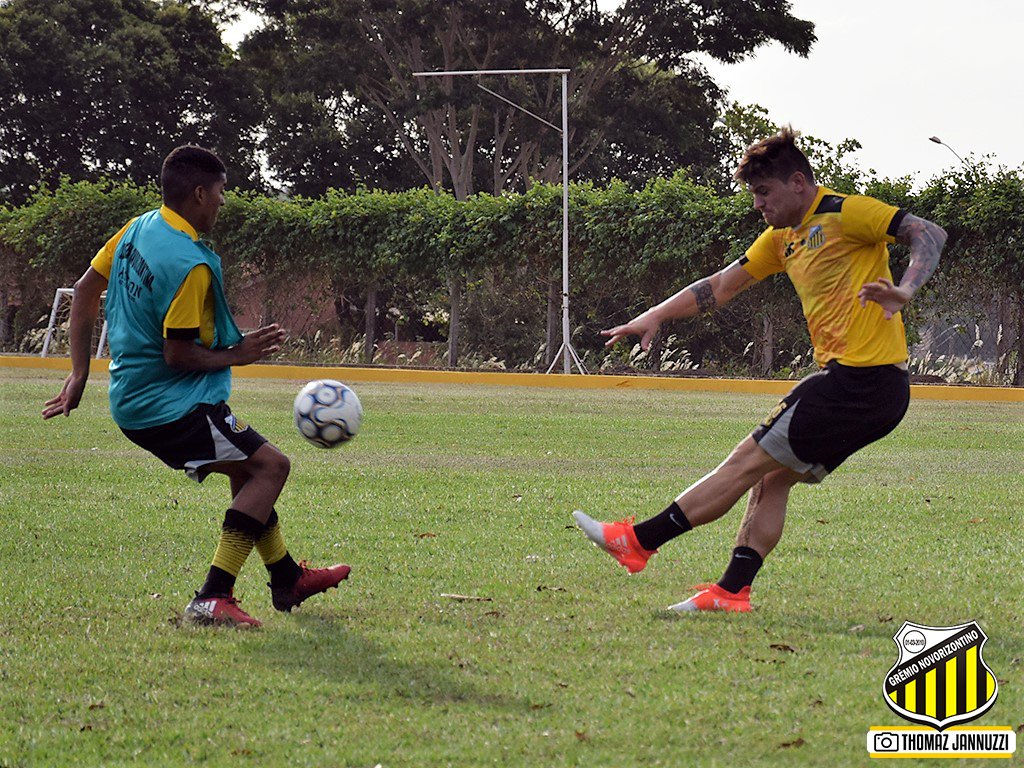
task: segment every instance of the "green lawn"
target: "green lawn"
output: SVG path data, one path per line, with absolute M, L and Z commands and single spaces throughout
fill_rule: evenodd
M 334 452 L 304 444 L 290 421 L 297 383 L 236 379 L 232 408 L 293 458 L 292 476 L 277 507 L 292 554 L 320 565 L 343 560 L 354 567 L 350 581 L 289 615 L 274 613 L 257 554 L 242 573 L 235 593 L 266 626 L 257 632 L 182 628 L 178 618 L 209 565 L 229 493 L 222 477 L 198 486 L 127 442 L 108 417 L 104 376 L 94 376 L 82 407 L 69 419 L 41 422 L 41 402 L 58 390 L 61 374 L 0 368 L 0 767 L 65 765 L 407 766 L 830 766 L 869 765 L 864 739 L 870 726 L 907 726 L 882 702 L 882 681 L 898 656 L 892 636 L 905 620 L 942 627 L 976 619 L 989 636 L 983 657 L 1001 682 L 997 703 L 976 725 L 1024 726 L 1024 613 L 1021 545 L 1024 406 L 916 400 L 898 431 L 854 457 L 823 485 L 794 489 L 786 534 L 755 585 L 753 614 L 667 617 L 661 609 L 689 595 L 689 585 L 718 578 L 730 552 L 741 510 L 666 545 L 642 574 L 631 577 L 571 526 L 574 508 L 601 518 L 648 517 L 721 459 L 773 405 L 775 397 L 428 385 L 357 384 L 366 413 L 361 436 Z M 487 599 L 460 602 L 442 596 L 451 593 Z

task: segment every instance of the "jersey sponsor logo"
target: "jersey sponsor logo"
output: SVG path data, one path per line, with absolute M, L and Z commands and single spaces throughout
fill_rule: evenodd
M 897 663 L 886 674 L 883 686 L 884 702 L 900 717 L 941 731 L 955 724 L 974 720 L 989 710 L 995 702 L 998 691 L 998 680 L 982 659 L 982 649 L 988 638 L 976 622 L 950 627 L 934 627 L 905 622 L 893 638 L 899 650 Z
M 117 258 L 116 267 L 116 278 L 124 287 L 125 293 L 131 301 L 135 301 L 141 294 L 143 289 L 152 292 L 154 277 L 146 261 L 132 243 L 125 243 Z
M 795 242 L 788 242 L 785 249 L 784 254 L 784 259 L 790 258 L 793 254 L 795 250 L 796 244 Z
M 825 244 L 825 235 L 821 225 L 815 225 L 810 231 L 806 239 L 806 247 L 809 249 L 816 249 Z

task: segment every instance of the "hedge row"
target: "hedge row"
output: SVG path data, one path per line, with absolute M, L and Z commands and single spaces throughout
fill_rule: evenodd
M 257 291 L 262 320 L 303 312 L 316 322 L 302 323 L 307 348 L 333 338 L 333 350 L 364 342 L 369 352 L 381 340 L 449 342 L 449 365 L 470 359 L 499 361 L 510 368 L 543 367 L 560 342 L 562 201 L 560 186 L 537 185 L 524 195 L 478 196 L 462 203 L 430 191 L 330 193 L 321 198 L 283 201 L 245 194 L 230 195 L 211 240 L 225 262 L 226 278 L 250 300 Z M 764 226 L 745 193 L 722 197 L 681 173 L 635 191 L 618 182 L 602 188 L 583 183 L 569 187 L 572 344 L 594 368 L 631 364 L 713 367 L 726 372 L 769 373 L 787 367 L 810 348 L 797 301 L 784 276 L 743 294 L 709 320 L 681 321 L 665 335 L 674 339 L 643 360 L 622 350 L 605 353 L 599 332 L 738 257 Z M 1019 172 L 973 167 L 937 179 L 916 193 L 907 182 L 875 182 L 865 191 L 941 223 L 951 234 L 938 274 L 917 302 L 911 324 L 946 313 L 986 312 L 996 304 L 1008 319 L 1007 338 L 1016 344 L 1016 374 L 1019 379 L 1024 317 L 1024 182 Z M 101 244 L 133 215 L 160 203 L 155 189 L 121 184 L 64 182 L 56 189 L 39 191 L 25 207 L 0 210 L 1 344 L 17 350 L 48 309 L 55 288 L 72 284 Z M 894 248 L 894 272 L 901 273 L 907 254 Z

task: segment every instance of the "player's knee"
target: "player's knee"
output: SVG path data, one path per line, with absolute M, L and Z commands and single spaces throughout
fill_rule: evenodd
M 263 446 L 251 457 L 256 473 L 279 484 L 283 485 L 290 473 L 291 465 L 290 459 L 278 449 L 268 443 Z
M 725 465 L 730 472 L 748 480 L 751 486 L 781 466 L 761 448 L 753 438 L 748 437 L 735 448 L 726 460 Z
M 788 488 L 801 480 L 802 476 L 788 468 L 784 468 L 772 470 L 765 474 L 761 481 L 764 489 L 769 492 Z
M 283 453 L 277 451 L 271 464 L 270 470 L 275 476 L 279 478 L 282 484 L 287 479 L 290 473 L 291 465 L 290 459 Z

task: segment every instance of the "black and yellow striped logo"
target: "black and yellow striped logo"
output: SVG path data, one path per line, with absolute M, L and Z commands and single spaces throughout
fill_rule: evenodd
M 979 717 L 991 707 L 998 692 L 998 681 L 982 659 L 982 646 L 988 638 L 975 622 L 955 627 L 927 627 L 906 622 L 894 638 L 900 648 L 900 661 L 888 672 L 884 685 L 885 702 L 904 719 L 942 729 L 954 724 L 966 722 Z

